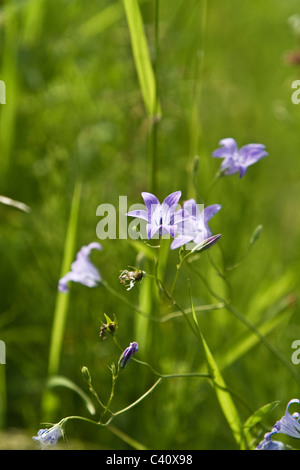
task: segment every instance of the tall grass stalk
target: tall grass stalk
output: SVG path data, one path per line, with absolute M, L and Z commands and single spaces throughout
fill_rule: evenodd
M 50 377 L 58 374 L 65 329 L 67 314 L 69 303 L 69 294 L 57 292 L 57 294 L 51 334 L 48 367 L 48 376 Z M 82 182 L 79 178 L 75 184 L 72 201 L 68 225 L 65 241 L 63 258 L 61 270 L 61 277 L 69 271 L 70 266 L 74 259 L 77 227 L 80 204 L 82 186 Z M 43 397 L 42 406 L 42 414 L 48 417 L 52 415 L 56 407 L 56 402 L 49 390 L 46 390 Z
M 57 374 L 59 367 L 62 346 L 66 320 L 69 301 L 69 297 L 68 293 L 62 293 L 58 292 L 57 295 L 52 330 L 49 356 L 48 373 L 50 375 Z M 61 271 L 61 277 L 68 272 L 74 259 L 76 236 L 82 185 L 81 180 L 77 180 L 75 184 L 69 220 L 64 247 L 64 253 Z
M 17 59 L 18 55 L 17 24 L 18 24 L 17 11 L 11 12 L 9 8 L 8 2 L 4 5 L 5 28 L 4 43 L 2 49 L 2 55 L 1 78 L 6 85 L 6 104 L 1 106 L 0 134 L 1 162 L 0 171 L 2 184 L 6 182 L 8 170 L 9 170 L 15 131 L 15 126 L 18 102 L 19 90 Z
M 195 53 L 194 72 L 193 82 L 194 84 L 192 92 L 192 107 L 190 115 L 190 123 L 189 164 L 188 178 L 189 178 L 187 190 L 188 190 L 188 198 L 195 197 L 195 194 L 199 200 L 199 195 L 197 189 L 197 183 L 196 173 L 194 170 L 194 161 L 196 156 L 202 162 L 203 151 L 200 152 L 200 147 L 203 147 L 202 136 L 202 127 L 199 113 L 199 109 L 201 102 L 201 95 L 203 83 L 204 59 L 207 16 L 207 0 L 202 0 L 202 9 L 200 9 L 201 15 L 201 26 L 199 42 L 201 49 L 197 49 Z M 202 203 L 203 201 L 198 200 Z M 199 153 L 201 154 L 199 158 Z
M 0 367 L 0 429 L 4 429 L 6 424 L 7 400 L 6 381 L 6 372 L 5 367 L 7 367 L 3 364 L 1 364 Z
M 157 188 L 157 129 L 160 112 L 160 106 L 158 96 L 157 78 L 158 74 L 158 59 L 159 37 L 159 0 L 155 0 L 155 65 L 154 70 L 151 62 L 147 40 L 144 28 L 142 15 L 137 0 L 123 0 L 129 29 L 133 54 L 135 65 L 137 72 L 140 87 L 148 116 L 150 120 L 149 145 L 149 155 L 150 191 L 156 192 Z
M 236 441 L 237 445 L 244 449 L 246 443 L 244 442 L 245 438 L 243 434 L 242 425 L 236 408 L 230 393 L 227 388 L 219 368 L 207 343 L 201 331 L 196 314 L 193 303 L 191 292 L 190 293 L 190 300 L 192 312 L 192 315 L 197 331 L 199 337 L 203 347 L 209 372 L 212 378 L 213 385 L 221 408 Z

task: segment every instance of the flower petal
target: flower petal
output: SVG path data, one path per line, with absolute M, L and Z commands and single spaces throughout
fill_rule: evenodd
M 193 239 L 193 237 L 191 236 L 186 236 L 182 235 L 177 237 L 176 237 L 171 244 L 171 250 L 177 249 L 178 248 L 192 241 Z
M 238 152 L 238 147 L 236 141 L 232 138 L 226 138 L 222 140 L 218 143 L 224 147 L 215 150 L 212 154 L 213 157 L 226 158 L 233 156 L 234 154 Z
M 130 211 L 124 215 L 129 216 L 142 219 L 147 221 L 148 223 L 149 221 L 149 213 L 147 211 L 143 210 L 132 210 L 134 211 Z
M 177 206 L 182 193 L 180 192 L 182 191 L 176 191 L 167 196 L 163 202 L 162 205 L 163 206 L 167 205 L 171 210 L 172 208 L 174 212 Z
M 89 256 L 92 249 L 102 250 L 102 246 L 98 242 L 93 242 L 86 246 L 83 246 L 77 254 L 74 262 L 72 263 L 70 272 L 69 272 L 59 280 L 58 288 L 60 292 L 68 292 L 68 281 L 78 282 L 89 287 L 95 287 L 101 280 L 101 276 L 98 270 L 89 259 Z
M 204 208 L 203 212 L 204 222 L 205 226 L 209 220 L 222 208 L 222 206 L 218 204 L 214 204 Z
M 203 204 L 200 204 L 198 205 L 194 199 L 190 199 L 186 201 L 185 201 L 183 205 L 183 209 L 189 213 L 192 216 L 198 219 L 201 215 L 201 211 L 199 208 L 199 206 L 202 208 L 203 208 Z
M 159 235 L 160 234 L 161 226 L 149 223 L 148 225 L 147 223 L 147 236 L 149 240 L 153 238 L 156 233 L 159 232 L 158 235 Z M 158 238 L 158 236 L 157 237 L 154 238 Z
M 160 203 L 156 196 L 151 193 L 146 192 L 142 192 L 142 197 L 143 197 L 146 208 L 150 215 L 153 212 L 155 208 L 154 206 L 160 206 Z

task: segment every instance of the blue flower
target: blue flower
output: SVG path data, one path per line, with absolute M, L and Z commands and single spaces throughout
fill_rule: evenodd
M 261 144 L 252 143 L 244 146 L 239 149 L 236 142 L 233 138 L 224 138 L 218 144 L 223 146 L 213 152 L 212 156 L 215 157 L 224 158 L 224 159 L 221 165 L 221 172 L 226 175 L 230 175 L 239 172 L 241 177 L 245 174 L 249 166 L 255 163 L 263 157 L 267 156 L 268 154 L 265 150 L 265 146 Z
M 279 433 L 296 438 L 300 438 L 300 415 L 297 411 L 292 414 L 289 413 L 289 409 L 290 405 L 295 403 L 300 404 L 300 399 L 293 399 L 288 402 L 286 409 L 285 414 L 280 420 L 276 422 L 271 432 L 266 433 L 263 441 L 259 444 L 257 448 L 258 450 L 262 449 L 263 450 L 272 446 L 269 442 L 278 442 L 276 441 L 272 441 L 272 436 Z
M 33 437 L 32 439 L 40 443 L 40 446 L 42 450 L 46 450 L 47 448 L 52 447 L 56 445 L 59 438 L 63 435 L 60 427 L 58 426 L 53 426 L 52 428 L 46 429 L 40 429 L 37 434 L 39 435 Z
M 181 195 L 181 191 L 176 191 L 165 198 L 162 204 L 159 201 L 155 195 L 147 192 L 143 192 L 142 195 L 147 210 L 136 210 L 128 212 L 126 215 L 142 219 L 147 221 L 147 233 L 148 239 L 153 238 L 155 234 L 162 235 L 169 234 L 173 239 L 176 233 L 177 224 L 182 218 L 184 214 L 182 210 L 176 210 Z
M 92 249 L 96 249 L 100 251 L 102 248 L 100 244 L 96 242 L 93 242 L 88 245 L 82 247 L 76 256 L 76 260 L 72 263 L 71 267 L 71 271 L 69 272 L 62 278 L 59 281 L 58 287 L 59 291 L 64 293 L 68 291 L 68 282 L 71 281 L 79 283 L 89 287 L 94 287 L 98 285 L 101 280 L 100 274 L 96 267 L 93 265 L 89 258 L 90 253 Z
M 285 447 L 283 443 L 279 441 L 274 441 L 271 439 L 264 439 L 256 448 L 255 450 L 285 450 Z
M 124 351 L 121 356 L 119 360 L 119 364 L 121 368 L 126 368 L 131 358 L 138 350 L 138 343 L 136 342 L 132 342 Z
M 211 205 L 205 208 L 201 212 L 194 199 L 190 199 L 183 204 L 184 217 L 179 222 L 177 225 L 177 235 L 171 245 L 171 249 L 175 249 L 192 241 L 197 245 L 203 242 L 212 236 L 212 233 L 208 225 L 208 221 L 220 210 L 222 206 L 217 204 Z

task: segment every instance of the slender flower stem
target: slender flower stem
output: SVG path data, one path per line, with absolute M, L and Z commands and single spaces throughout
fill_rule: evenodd
M 161 376 L 145 393 L 134 402 L 129 405 L 126 407 L 114 413 L 113 416 L 114 417 L 129 410 L 135 406 L 139 403 L 145 398 L 152 393 L 155 388 L 160 384 L 163 379 Z
M 110 412 L 109 408 L 108 410 L 108 405 L 105 406 L 100 399 L 97 393 L 93 387 L 91 383 L 89 386 L 89 388 L 90 392 L 94 395 L 97 401 L 101 407 L 105 409 L 105 411 L 109 411 Z
M 192 323 L 189 318 L 182 306 L 175 300 L 173 296 L 165 287 L 161 280 L 157 278 L 156 281 L 160 289 L 164 294 L 172 303 L 178 310 L 180 310 L 187 322 L 189 326 L 193 332 L 197 337 L 197 333 L 194 328 Z
M 147 313 L 142 310 L 137 306 L 128 301 L 126 297 L 121 294 L 109 285 L 106 281 L 102 280 L 102 284 L 108 291 L 121 300 L 126 304 L 134 311 L 135 311 L 141 315 L 150 319 L 155 322 L 162 323 L 172 320 L 172 319 L 183 315 L 182 310 L 175 311 L 162 317 L 155 317 Z M 195 311 L 207 311 L 224 308 L 224 303 L 220 301 L 220 303 L 208 305 L 199 306 L 195 307 Z M 184 309 L 184 314 L 191 314 L 191 309 Z M 157 276 L 147 274 L 147 277 L 153 278 L 153 279 L 157 280 Z
M 106 406 L 101 416 L 101 420 L 102 420 L 106 413 L 108 412 L 112 413 L 110 414 L 112 415 L 116 414 L 112 412 L 109 410 L 109 407 L 111 403 L 114 396 L 115 387 L 118 376 L 118 374 L 116 375 L 115 376 L 113 372 L 112 374 L 112 384 L 110 396 Z
M 182 258 L 176 266 L 176 271 L 172 286 L 171 290 L 171 294 L 172 296 L 175 288 L 175 286 L 176 285 L 178 278 L 180 269 L 181 269 L 183 262 L 184 258 L 183 260 Z
M 211 193 L 218 180 L 223 176 L 223 172 L 219 170 L 215 175 L 213 180 L 209 188 L 208 189 L 205 200 L 206 202 L 207 204 L 208 202 L 208 200 Z
M 264 345 L 287 369 L 296 380 L 300 384 L 300 377 L 298 373 L 291 365 L 289 361 L 282 355 L 254 325 L 240 312 L 232 305 L 224 299 L 219 295 L 214 292 L 204 278 L 200 272 L 190 265 L 190 269 L 201 279 L 203 283 L 211 294 L 219 301 L 223 302 L 225 308 L 230 312 L 242 323 L 256 335 L 261 341 Z
M 101 283 L 108 291 L 116 297 L 123 301 L 126 304 L 133 310 L 144 316 L 155 320 L 155 318 L 143 311 L 137 306 L 131 303 L 126 297 L 121 294 L 111 286 L 104 280 L 102 280 Z

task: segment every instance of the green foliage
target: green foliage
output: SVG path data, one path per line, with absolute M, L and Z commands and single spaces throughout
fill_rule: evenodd
M 297 1 L 166 1 L 10 0 L 0 6 L 0 79 L 6 83 L 6 105 L 0 105 L 0 167 L 1 197 L 0 212 L 0 339 L 6 343 L 7 364 L 0 369 L 0 427 L 8 432 L 16 428 L 31 438 L 50 413 L 52 423 L 72 414 L 87 416 L 85 423 L 73 420 L 66 428 L 69 446 L 102 449 L 233 449 L 246 441 L 252 445 L 282 417 L 288 400 L 299 397 L 299 366 L 291 363 L 291 343 L 300 337 L 298 296 L 300 267 L 299 244 L 300 233 L 298 136 L 300 109 L 291 102 L 291 83 L 298 78 L 298 68 L 284 60 L 287 52 L 297 49 L 299 40 L 287 22 L 298 11 Z M 154 190 L 160 200 L 173 191 L 182 190 L 182 200 L 195 197 L 199 203 L 222 204 L 222 209 L 211 225 L 214 234 L 223 234 L 216 245 L 201 253 L 194 253 L 180 265 L 178 251 L 165 250 L 159 261 L 157 249 L 131 240 L 100 240 L 103 248 L 96 261 L 105 283 L 94 290 L 73 283 L 67 296 L 57 293 L 58 278 L 67 271 L 80 246 L 96 240 L 96 208 L 104 202 L 118 206 L 119 194 L 128 196 L 128 205 L 141 202 L 140 193 Z M 237 176 L 216 178 L 221 160 L 210 158 L 220 139 L 233 136 L 240 146 L 254 141 L 265 144 L 270 155 L 252 167 L 242 179 Z M 118 362 L 120 351 L 132 341 L 139 341 L 139 352 L 119 377 L 110 407 L 116 415 L 112 424 L 98 428 L 90 424 L 90 411 L 99 405 L 97 398 L 81 375 L 82 366 L 88 367 L 96 390 L 106 405 L 111 395 L 111 365 Z M 155 277 L 147 277 L 128 292 L 119 282 L 119 272 L 133 265 L 157 276 L 167 287 L 165 293 Z M 98 336 L 102 321 L 115 315 L 118 323 L 117 344 L 109 334 L 105 342 Z M 213 380 L 186 374 L 207 372 L 208 364 Z M 202 346 L 195 325 L 201 330 Z M 193 297 L 190 307 L 189 283 Z

